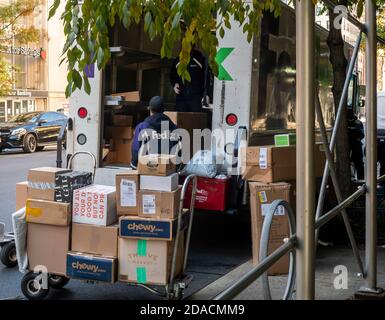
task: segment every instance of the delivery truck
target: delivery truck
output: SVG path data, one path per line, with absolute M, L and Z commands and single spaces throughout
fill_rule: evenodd
M 218 35 L 219 44 L 217 61 L 220 72 L 214 79 L 212 89 L 207 85 L 209 104 L 205 106 L 203 114 L 210 120 L 204 125 L 200 124 L 198 128 L 206 127 L 213 132 L 223 132 L 220 138 L 211 139 L 208 143 L 210 149 L 217 157 L 222 159 L 220 172 L 229 177 L 229 185 L 220 184 L 214 191 L 216 197 L 225 201 L 224 205 L 208 209 L 224 212 L 232 212 L 247 202 L 246 189 L 242 173 L 242 158 L 240 150 L 246 146 L 260 146 L 274 144 L 275 134 L 295 133 L 296 125 L 296 94 L 295 79 L 296 75 L 295 14 L 294 9 L 282 3 L 282 14 L 277 18 L 267 12 L 261 22 L 261 33 L 248 42 L 245 35 L 237 25 L 227 30 L 223 38 Z M 110 30 L 110 49 L 112 57 L 108 65 L 101 71 L 94 64 L 86 67 L 92 92 L 88 95 L 84 90 L 78 90 L 70 97 L 69 118 L 66 141 L 68 157 L 77 152 L 90 152 L 97 158 L 95 183 L 115 185 L 115 175 L 129 169 L 130 147 L 133 127 L 148 115 L 147 105 L 152 96 L 159 95 L 164 97 L 166 110 L 172 112 L 175 108 L 175 95 L 169 81 L 169 77 L 172 60 L 160 58 L 161 38 L 156 38 L 152 42 L 144 31 L 143 22 L 138 25 L 132 25 L 129 30 L 119 25 Z M 316 55 L 319 97 L 326 125 L 330 129 L 334 120 L 334 104 L 331 90 L 333 78 L 327 43 L 327 31 L 316 24 Z M 85 156 L 74 159 L 74 169 L 91 171 L 90 160 Z M 345 52 L 347 59 L 351 56 L 353 48 L 346 43 Z M 352 86 L 358 86 L 359 69 L 352 80 Z M 200 190 L 198 184 L 197 195 L 211 193 Z M 176 45 L 174 57 L 179 53 Z M 192 120 L 193 124 L 200 122 Z M 352 94 L 358 90 L 351 90 Z

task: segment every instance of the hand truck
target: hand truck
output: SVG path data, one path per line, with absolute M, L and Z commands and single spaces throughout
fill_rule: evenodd
M 5 225 L 4 223 L 0 223 L 0 260 L 7 268 L 15 267 L 17 264 L 16 250 L 14 233 L 12 232 L 6 233 L 5 230 Z
M 128 285 L 142 287 L 152 293 L 169 300 L 173 300 L 182 299 L 184 291 L 193 280 L 192 276 L 186 275 L 186 269 L 194 214 L 197 180 L 196 175 L 190 175 L 185 180 L 182 187 L 178 216 L 177 229 L 174 244 L 171 266 L 168 283 L 162 286 L 153 286 L 145 284 L 130 282 L 122 282 Z M 30 271 L 21 279 L 21 288 L 25 297 L 30 300 L 41 300 L 45 298 L 49 292 L 50 288 L 59 289 L 65 286 L 70 279 L 61 275 L 48 274 L 48 281 L 43 281 L 43 275 Z M 187 229 L 187 233 L 184 239 L 185 241 L 184 246 L 185 250 L 183 260 L 183 266 L 181 275 L 176 275 L 177 251 L 182 234 Z M 86 152 L 80 152 L 72 155 L 68 162 L 67 168 L 71 169 L 73 158 L 79 154 L 88 154 L 94 159 L 94 171 L 93 180 L 95 175 L 96 165 L 96 158 L 92 153 Z M 192 193 L 189 209 L 184 209 L 184 202 L 190 183 L 192 183 Z M 188 222 L 186 228 L 182 224 L 182 215 L 188 214 Z M 88 280 L 84 282 L 91 283 L 96 282 Z

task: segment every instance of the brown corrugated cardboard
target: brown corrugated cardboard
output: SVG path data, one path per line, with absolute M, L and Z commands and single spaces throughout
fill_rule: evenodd
M 161 154 L 163 155 L 157 154 L 159 155 L 149 155 L 139 156 L 138 167 L 139 174 L 147 175 L 166 176 L 172 173 L 176 172 L 176 156 L 167 155 Z
M 117 159 L 117 155 L 116 151 L 109 151 L 109 152 L 104 160 L 106 164 L 113 163 L 114 163 L 118 160 L 115 159 Z
M 199 129 L 204 130 L 202 129 L 208 128 L 208 118 L 206 113 L 202 112 L 165 112 L 164 114 L 168 116 L 177 126 L 180 129 L 185 129 L 189 133 L 190 137 L 189 142 L 185 143 L 182 136 L 181 142 L 183 148 L 190 147 L 190 158 L 200 149 L 197 144 L 197 148 L 193 149 L 194 145 L 193 140 L 194 136 L 193 135 L 193 129 Z M 191 159 L 182 159 L 185 161 Z
M 66 275 L 66 259 L 67 253 L 70 247 L 70 227 L 66 227 L 38 224 L 32 223 L 28 223 L 27 238 L 27 249 L 29 264 L 29 270 L 33 270 L 37 266 L 41 265 L 47 268 L 48 273 L 59 275 Z
M 112 116 L 113 126 L 122 126 L 131 127 L 133 124 L 133 117 L 129 115 L 114 115 Z
M 285 200 L 289 202 L 292 200 L 291 185 L 287 183 L 276 183 L 268 184 L 256 182 L 249 182 L 250 192 L 250 198 L 251 216 L 252 232 L 253 264 L 255 265 L 259 263 L 259 253 L 261 233 L 265 214 L 267 213 L 273 201 L 279 199 Z M 271 229 L 268 252 L 271 253 L 281 245 L 283 244 L 283 239 L 288 237 L 289 233 L 289 228 L 288 219 L 282 206 L 273 218 Z M 283 257 L 269 269 L 268 274 L 271 275 L 285 274 L 288 272 L 289 260 L 289 254 Z
M 133 129 L 132 127 L 114 126 L 107 126 L 105 132 L 105 138 L 122 139 L 128 139 L 128 140 L 133 138 Z
M 108 226 L 107 227 L 84 224 L 72 223 L 72 235 L 71 250 L 84 253 L 100 255 L 110 257 L 117 257 L 118 253 L 118 235 L 119 229 L 118 225 Z
M 50 167 L 42 167 L 38 168 L 30 169 L 28 173 L 28 183 L 27 194 L 28 198 L 32 199 L 36 199 L 54 201 L 55 199 L 55 183 L 56 175 L 63 173 L 69 172 L 72 170 Z
M 164 285 L 168 283 L 170 276 L 172 260 L 172 256 L 174 247 L 174 241 L 166 241 L 127 239 L 119 238 L 119 281 L 158 285 Z M 182 272 L 183 264 L 184 242 L 183 232 L 178 246 L 175 277 L 177 276 Z
M 177 189 L 171 192 L 160 191 L 140 190 L 139 193 L 139 217 L 149 218 L 172 219 L 176 217 L 178 213 L 180 203 L 181 191 L 181 187 L 178 187 Z
M 296 180 L 296 146 L 288 146 L 284 147 L 268 146 L 254 147 L 252 146 L 242 150 L 245 157 L 245 161 L 243 164 L 243 179 L 251 181 L 263 182 L 267 183 Z M 318 143 L 315 147 L 315 170 L 316 176 L 322 176 L 325 159 L 325 155 Z
M 124 97 L 125 101 L 136 102 L 140 102 L 140 92 L 138 91 L 130 91 L 128 92 L 124 92 L 111 94 L 111 96 L 120 96 Z
M 94 184 L 86 187 L 74 190 L 73 197 L 72 219 L 74 223 L 82 223 L 105 226 L 113 224 L 117 221 L 116 204 L 115 194 L 116 192 L 116 188 L 111 186 L 99 185 Z
M 116 160 L 119 164 L 120 163 L 130 164 L 132 156 L 131 148 L 132 142 L 132 140 L 128 139 L 115 139 L 114 144 L 115 149 L 116 153 Z
M 132 172 L 123 174 L 116 175 L 116 192 L 117 212 L 119 216 L 128 215 L 138 215 L 138 202 L 139 180 L 138 170 L 132 170 Z
M 28 199 L 26 203 L 26 220 L 27 222 L 43 224 L 62 226 L 68 226 L 71 221 L 71 207 L 70 203 L 64 203 L 42 200 Z
M 27 189 L 28 183 L 29 182 L 25 181 L 16 184 L 16 211 L 26 206 L 27 194 Z

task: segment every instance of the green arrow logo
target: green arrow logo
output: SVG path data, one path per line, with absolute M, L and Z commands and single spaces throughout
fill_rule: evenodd
M 218 78 L 219 80 L 232 81 L 233 79 L 226 69 L 224 68 L 222 64 L 227 57 L 231 54 L 234 49 L 235 48 L 220 48 L 215 59 L 216 63 L 217 62 L 219 69 Z

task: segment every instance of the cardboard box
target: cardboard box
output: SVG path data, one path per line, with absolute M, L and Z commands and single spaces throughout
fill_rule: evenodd
M 62 226 L 68 226 L 71 221 L 71 207 L 69 203 L 62 203 L 44 200 L 28 199 L 26 203 L 26 220 L 27 222 L 43 224 Z
M 27 196 L 27 192 L 28 182 L 26 181 L 22 182 L 20 182 L 16 184 L 16 211 L 17 211 L 25 207 L 26 205 Z
M 279 147 L 273 146 L 265 146 L 263 147 L 248 147 L 242 151 L 245 161 L 243 161 L 243 179 L 251 181 L 263 182 L 268 183 L 284 181 L 291 181 L 296 179 L 296 146 Z M 325 162 L 325 156 L 324 151 L 322 151 L 321 145 L 317 144 L 315 147 L 315 173 L 317 177 L 322 176 Z
M 175 238 L 177 232 L 178 222 L 177 218 L 173 220 L 167 219 L 152 219 L 128 216 L 120 217 L 119 223 L 119 227 L 120 237 L 127 238 L 142 239 L 161 240 L 165 240 L 169 241 Z M 179 230 L 184 230 L 188 226 L 190 215 L 186 209 L 182 216 L 181 229 Z
M 156 154 L 158 155 L 151 155 L 139 156 L 138 167 L 139 174 L 144 175 L 167 176 L 171 174 L 176 172 L 176 157 L 174 156 Z
M 76 171 L 56 175 L 55 186 L 55 201 L 60 202 L 68 203 L 72 203 L 73 199 L 73 191 L 75 190 L 92 184 L 92 172 Z
M 296 134 L 279 134 L 274 136 L 274 140 L 275 146 L 287 146 L 296 145 Z
M 130 91 L 128 92 L 124 92 L 111 94 L 111 96 L 121 96 L 123 97 L 125 101 L 136 102 L 140 102 L 140 92 L 138 91 Z
M 116 151 L 111 151 L 111 149 L 107 155 L 104 160 L 106 164 L 113 163 L 117 162 L 117 155 Z
M 146 190 L 161 191 L 170 192 L 175 190 L 178 188 L 179 176 L 177 173 L 174 173 L 168 176 L 157 176 L 141 175 L 140 178 L 140 189 L 142 190 Z
M 99 226 L 84 224 L 72 223 L 72 233 L 71 250 L 82 253 L 100 255 L 110 257 L 117 257 L 118 253 L 118 237 L 119 229 L 118 225 L 108 226 Z
M 129 115 L 118 115 L 114 114 L 112 117 L 113 125 L 114 126 L 132 127 L 133 123 L 133 117 Z
M 28 183 L 27 194 L 28 198 L 33 199 L 47 200 L 51 201 L 55 201 L 55 184 L 57 175 L 71 171 L 72 170 L 50 167 L 41 167 L 39 168 L 30 169 L 28 173 Z
M 132 154 L 131 148 L 132 144 L 132 140 L 130 139 L 115 139 L 114 142 L 114 146 L 116 154 L 116 161 L 119 163 L 131 164 Z
M 176 124 L 179 129 L 185 129 L 188 133 L 190 137 L 189 141 L 185 142 L 182 135 L 181 139 L 182 147 L 183 149 L 189 146 L 190 150 L 190 158 L 201 148 L 194 148 L 194 142 L 193 144 L 194 139 L 193 130 L 198 129 L 202 130 L 209 127 L 208 122 L 208 117 L 207 113 L 203 112 L 165 112 L 164 114 L 168 116 L 172 121 L 172 122 Z M 191 159 L 185 159 L 183 159 L 185 162 Z M 182 153 L 182 157 L 184 156 Z
M 124 215 L 138 215 L 138 195 L 140 183 L 139 178 L 138 171 L 133 169 L 131 173 L 119 174 L 116 175 L 116 194 L 117 212 L 119 216 Z
M 138 239 L 127 239 L 119 238 L 119 281 L 145 284 L 160 285 L 164 285 L 168 283 L 170 278 L 173 250 L 174 252 L 174 241 L 158 241 Z M 176 277 L 181 274 L 183 266 L 184 248 L 184 237 L 182 236 L 178 244 L 176 265 L 175 274 Z
M 105 132 L 105 138 L 122 139 L 132 139 L 133 137 L 133 133 L 134 131 L 132 127 L 112 126 L 107 126 Z
M 271 204 L 274 200 L 281 199 L 288 201 L 290 203 L 292 198 L 291 193 L 291 185 L 287 183 L 279 183 L 267 184 L 256 182 L 249 182 L 250 192 L 251 221 L 252 227 L 252 241 L 253 263 L 256 266 L 259 262 L 259 255 L 260 241 L 263 225 L 264 217 L 270 208 Z M 283 207 L 280 207 L 273 218 L 270 235 L 268 252 L 271 253 L 283 244 L 283 240 L 289 236 L 289 225 L 288 218 Z M 289 255 L 285 255 L 275 264 L 269 269 L 268 274 L 271 275 L 287 274 L 289 266 Z
M 28 223 L 27 236 L 27 248 L 29 267 L 31 271 L 37 266 L 46 266 L 48 273 L 66 276 L 66 257 L 70 247 L 70 227 L 55 226 L 42 224 Z
M 105 226 L 110 225 L 117 221 L 116 204 L 115 195 L 116 191 L 115 187 L 110 186 L 98 185 L 93 185 L 78 189 L 74 191 L 73 199 L 72 220 L 75 223 L 82 223 Z
M 69 252 L 67 256 L 67 277 L 94 281 L 98 281 L 112 283 L 116 282 L 117 266 L 117 258 L 98 256 L 86 254 L 75 252 Z
M 146 218 L 173 219 L 177 216 L 179 211 L 180 203 L 181 191 L 181 187 L 178 187 L 177 189 L 171 192 L 160 191 L 140 190 L 139 193 L 139 216 Z

